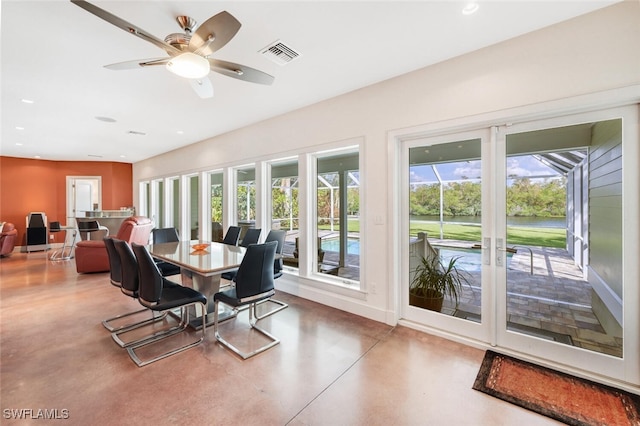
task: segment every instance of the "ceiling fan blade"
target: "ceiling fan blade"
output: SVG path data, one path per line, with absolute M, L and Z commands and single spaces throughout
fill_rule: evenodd
M 100 18 L 118 27 L 131 34 L 151 43 L 164 50 L 171 56 L 183 53 L 175 47 L 152 35 L 130 23 L 94 5 L 82 0 L 71 0 L 71 2 Z
M 190 83 L 193 90 L 197 93 L 200 98 L 209 98 L 213 97 L 214 93 L 213 85 L 208 77 L 204 77 L 201 79 L 190 79 Z
M 190 50 L 203 56 L 207 56 L 221 48 L 229 42 L 233 38 L 240 28 L 241 24 L 237 19 L 227 12 L 223 11 L 213 16 L 200 25 L 191 38 L 189 45 Z
M 209 59 L 211 70 L 227 76 L 245 81 L 266 85 L 270 85 L 274 82 L 274 77 L 268 74 L 253 68 L 247 66 L 225 61 L 214 59 Z
M 171 60 L 171 58 L 153 58 L 149 59 L 143 59 L 128 61 L 105 65 L 104 67 L 111 70 L 126 70 L 138 68 L 143 67 L 159 65 L 166 65 L 167 62 Z

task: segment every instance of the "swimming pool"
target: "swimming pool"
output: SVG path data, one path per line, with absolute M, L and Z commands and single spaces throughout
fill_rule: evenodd
M 339 252 L 340 248 L 340 243 L 339 238 L 329 238 L 325 239 L 322 239 L 321 248 L 326 251 Z M 359 255 L 360 253 L 359 239 L 349 238 L 347 242 L 347 254 Z
M 468 272 L 480 272 L 482 264 L 481 250 L 477 249 L 470 249 L 454 247 L 442 247 L 437 245 L 433 247 L 439 250 L 441 260 L 444 265 L 448 265 L 452 257 L 456 257 L 460 258 L 456 262 L 456 266 L 461 269 Z M 513 255 L 512 253 L 507 253 L 507 263 Z

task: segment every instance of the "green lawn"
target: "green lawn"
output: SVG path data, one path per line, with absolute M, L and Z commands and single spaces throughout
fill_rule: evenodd
M 558 228 L 510 227 L 507 228 L 507 237 L 508 245 L 526 245 L 564 248 L 566 243 L 566 230 Z M 444 238 L 467 241 L 481 242 L 481 230 L 479 226 L 470 225 L 448 224 L 444 224 Z M 440 226 L 436 223 L 411 223 L 410 235 L 417 235 L 418 232 L 425 232 L 432 238 L 440 238 Z
M 558 228 L 508 227 L 507 232 L 507 237 L 508 245 L 527 245 L 560 248 L 565 248 L 566 242 L 566 233 L 565 229 Z M 481 242 L 481 228 L 476 225 L 444 224 L 444 238 L 466 241 Z M 425 232 L 432 238 L 439 238 L 440 234 L 440 227 L 438 223 L 421 223 L 411 223 L 410 228 L 410 235 L 417 235 L 418 232 Z M 359 219 L 348 219 L 348 232 L 359 233 Z M 320 225 L 318 229 L 325 230 L 329 230 L 331 226 L 327 225 Z M 336 232 L 340 229 L 338 225 L 333 228 Z
M 359 233 L 360 231 L 359 223 L 359 219 L 348 219 L 348 232 Z M 318 225 L 318 229 L 323 230 L 330 230 L 330 225 L 328 224 Z M 334 231 L 337 232 L 339 231 L 340 227 L 339 225 L 334 225 Z

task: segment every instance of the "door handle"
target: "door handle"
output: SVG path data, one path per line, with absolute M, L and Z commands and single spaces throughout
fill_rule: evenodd
M 491 265 L 491 238 L 485 237 L 483 240 L 483 244 L 475 244 L 471 247 L 474 249 L 480 249 L 481 251 L 482 263 L 485 265 Z
M 496 266 L 503 267 L 504 265 L 504 253 L 507 251 L 504 247 L 504 240 L 501 238 L 497 238 L 496 241 Z

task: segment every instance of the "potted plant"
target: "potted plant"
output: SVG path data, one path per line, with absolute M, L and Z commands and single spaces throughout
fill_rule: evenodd
M 442 308 L 444 297 L 448 297 L 455 303 L 456 309 L 459 303 L 459 299 L 464 285 L 469 285 L 468 278 L 466 272 L 457 268 L 456 263 L 460 257 L 452 257 L 448 263 L 443 263 L 438 256 L 430 256 L 429 258 L 421 257 L 421 261 L 414 271 L 414 277 L 410 286 L 410 295 L 409 301 L 410 305 L 420 307 L 439 312 Z

